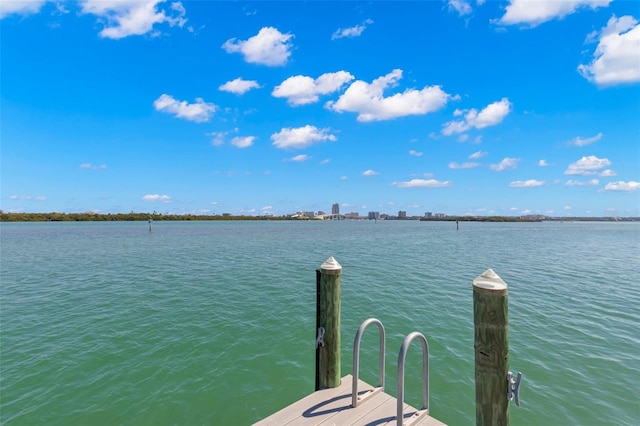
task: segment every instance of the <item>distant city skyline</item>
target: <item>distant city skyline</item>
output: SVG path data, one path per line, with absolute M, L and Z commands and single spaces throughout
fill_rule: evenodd
M 339 199 L 338 210 L 366 216 L 373 211 L 420 216 L 429 211 L 453 215 L 640 216 L 640 14 L 637 1 L 588 0 L 537 2 L 534 8 L 527 0 L 395 2 L 237 2 L 140 0 L 24 1 L 1 1 L 0 133 L 2 138 L 0 209 L 6 212 L 79 212 L 118 213 L 153 211 L 174 214 L 284 215 L 298 211 L 329 211 Z

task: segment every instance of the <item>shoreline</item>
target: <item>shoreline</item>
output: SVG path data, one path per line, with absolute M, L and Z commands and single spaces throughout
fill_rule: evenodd
M 98 222 L 121 221 L 219 221 L 252 220 L 281 221 L 286 220 L 295 221 L 316 219 L 305 217 L 277 216 L 213 215 L 195 215 L 191 214 L 181 215 L 149 213 L 148 212 L 107 214 L 89 213 L 7 213 L 1 212 L 0 217 L 0 222 Z M 523 217 L 515 216 L 449 216 L 434 218 L 430 218 L 414 216 L 406 218 L 390 218 L 385 220 L 395 221 L 415 220 L 429 222 L 454 222 L 458 221 L 463 222 L 574 222 L 640 222 L 640 217 L 564 217 L 530 216 Z M 371 220 L 364 217 L 343 220 Z

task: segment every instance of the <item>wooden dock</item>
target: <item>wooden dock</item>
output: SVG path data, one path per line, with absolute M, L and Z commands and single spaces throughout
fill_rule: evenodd
M 391 425 L 404 426 L 447 426 L 429 415 L 429 351 L 427 339 L 422 333 L 415 331 L 404 337 L 398 357 L 398 390 L 397 399 L 385 393 L 385 330 L 382 322 L 375 318 L 369 318 L 360 325 L 354 340 L 352 375 L 340 376 L 340 291 L 342 266 L 331 256 L 316 272 L 316 359 L 315 392 L 309 395 L 254 424 L 258 426 L 281 425 L 302 426 L 307 425 L 344 426 L 348 425 L 371 426 Z M 508 328 L 507 285 L 493 270 L 489 269 L 473 281 L 475 369 L 476 385 L 476 424 L 480 426 L 509 425 L 509 401 L 514 399 L 519 406 L 520 372 L 514 382 L 512 372 L 508 371 Z M 422 347 L 422 408 L 416 409 L 404 403 L 404 383 L 406 354 L 413 340 L 419 340 Z M 377 324 L 379 331 L 379 384 L 374 387 L 359 379 L 359 364 L 360 342 L 365 330 L 371 324 Z
M 356 408 L 352 408 L 352 375 L 343 376 L 339 387 L 319 390 L 254 424 L 258 426 L 277 425 L 293 425 L 297 426 L 310 425 L 365 425 L 372 426 L 393 425 L 397 424 L 397 399 L 385 393 L 378 387 L 374 387 L 361 380 L 358 380 L 358 403 Z M 403 425 L 440 426 L 446 426 L 445 424 L 431 417 L 425 412 L 404 404 L 403 418 Z

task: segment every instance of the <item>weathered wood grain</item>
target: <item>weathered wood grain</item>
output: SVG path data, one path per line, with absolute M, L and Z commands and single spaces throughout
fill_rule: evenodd
M 476 426 L 505 426 L 509 424 L 509 402 L 507 398 L 508 388 L 507 376 L 509 365 L 508 332 L 508 295 L 506 283 L 494 272 L 490 268 L 473 281 L 474 333 L 475 367 L 476 399 Z

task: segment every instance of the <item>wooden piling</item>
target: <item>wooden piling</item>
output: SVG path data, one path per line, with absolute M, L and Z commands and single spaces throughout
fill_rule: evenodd
M 316 335 L 320 338 L 320 328 L 322 328 L 322 344 L 317 344 L 316 351 L 316 390 L 339 387 L 341 383 L 340 358 L 340 290 L 342 266 L 331 256 L 321 266 L 317 273 L 317 302 L 316 325 Z
M 491 269 L 489 269 L 473 280 L 474 334 L 476 398 L 476 426 L 505 426 L 509 424 L 509 402 L 507 395 L 509 389 L 507 378 L 509 366 L 508 333 L 508 299 L 507 284 Z

